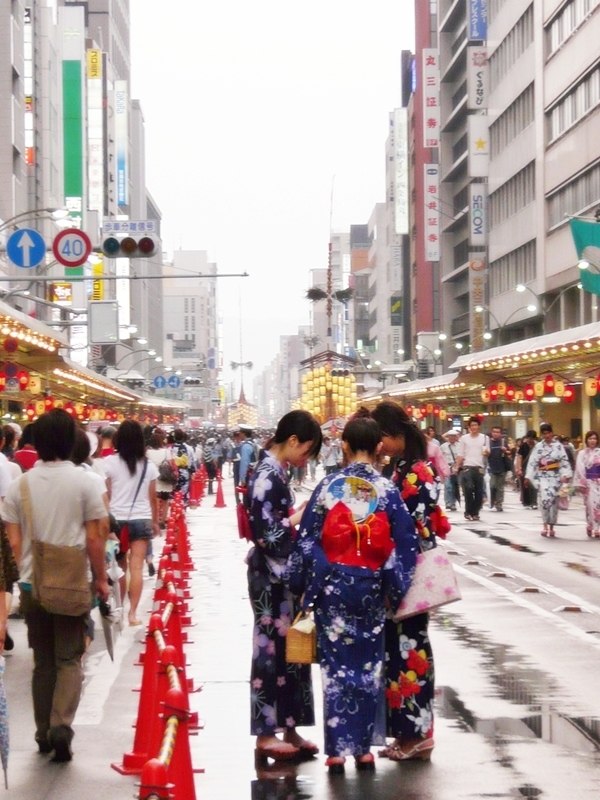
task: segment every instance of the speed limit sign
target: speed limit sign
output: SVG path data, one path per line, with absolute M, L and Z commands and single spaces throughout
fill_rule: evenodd
M 57 261 L 67 267 L 78 267 L 85 263 L 91 253 L 92 247 L 90 239 L 86 233 L 76 228 L 69 228 L 61 231 L 55 238 L 52 245 L 53 253 Z

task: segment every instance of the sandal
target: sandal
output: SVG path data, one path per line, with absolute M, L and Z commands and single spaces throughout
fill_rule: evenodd
M 544 529 L 543 531 L 542 529 L 541 536 L 543 537 L 547 537 L 548 535 L 548 533 L 546 529 Z
M 357 770 L 362 771 L 375 771 L 375 761 L 374 757 L 372 753 L 368 753 L 360 756 L 355 756 L 355 765 Z
M 255 764 L 257 767 L 264 766 L 268 763 L 268 758 L 276 762 L 283 761 L 288 761 L 296 759 L 300 753 L 300 749 L 289 743 L 282 741 L 255 747 Z
M 345 757 L 337 756 L 330 756 L 326 759 L 325 766 L 328 768 L 329 774 L 343 774 L 345 770 Z
M 587 527 L 586 530 L 587 535 L 590 539 L 591 538 L 596 535 L 590 527 Z
M 399 762 L 409 760 L 430 760 L 432 751 L 434 748 L 434 743 L 433 739 L 429 738 L 417 742 L 410 745 L 408 744 L 402 745 L 389 754 L 390 760 Z

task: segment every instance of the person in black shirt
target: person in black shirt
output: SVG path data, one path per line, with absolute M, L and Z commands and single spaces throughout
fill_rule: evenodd
M 530 482 L 525 486 L 524 478 L 527 467 L 527 463 L 532 450 L 536 443 L 537 435 L 535 430 L 529 430 L 523 440 L 517 452 L 516 463 L 516 475 L 520 478 L 521 488 L 521 499 L 522 505 L 527 508 L 537 509 L 537 492 Z
M 490 507 L 495 508 L 497 512 L 503 512 L 504 492 L 506 479 L 506 475 L 509 470 L 509 450 L 502 436 L 502 431 L 500 427 L 494 426 L 491 431 L 490 446 L 488 458 L 488 467 L 490 475 Z

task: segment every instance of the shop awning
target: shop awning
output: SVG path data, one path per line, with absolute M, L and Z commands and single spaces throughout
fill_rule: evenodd
M 517 380 L 541 376 L 549 371 L 559 373 L 565 380 L 574 382 L 584 380 L 590 372 L 598 372 L 600 365 L 600 321 L 587 325 L 556 332 L 461 356 L 452 364 L 452 368 L 460 371 L 461 378 L 468 381 L 470 373 L 483 372 L 487 374 L 498 373 L 507 379 L 511 378 Z
M 474 375 L 472 380 L 469 376 L 465 377 L 457 372 L 452 372 L 441 375 L 423 379 L 395 384 L 377 392 L 362 396 L 358 401 L 370 407 L 383 400 L 391 399 L 400 402 L 405 398 L 416 402 L 421 401 L 458 401 L 480 392 L 481 384 Z

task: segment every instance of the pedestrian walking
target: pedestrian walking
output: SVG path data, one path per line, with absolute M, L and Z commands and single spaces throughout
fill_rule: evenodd
M 470 521 L 479 520 L 484 497 L 484 472 L 486 464 L 486 459 L 489 454 L 489 438 L 480 432 L 480 420 L 476 417 L 471 417 L 468 422 L 468 432 L 459 439 L 457 460 L 456 465 L 461 476 L 463 494 L 465 505 L 464 518 Z
M 311 756 L 318 752 L 317 746 L 303 739 L 296 731 L 296 726 L 314 725 L 314 712 L 310 666 L 287 663 L 285 655 L 285 635 L 300 607 L 299 601 L 286 586 L 283 580 L 293 545 L 295 526 L 300 522 L 303 506 L 291 513 L 293 498 L 289 485 L 286 468 L 288 463 L 294 466 L 302 465 L 319 451 L 321 444 L 321 430 L 316 420 L 307 411 L 295 410 L 282 417 L 272 438 L 267 442 L 250 480 L 245 500 L 248 507 L 253 546 L 247 556 L 249 594 L 254 616 L 253 654 L 251 673 L 251 732 L 256 738 L 256 762 L 264 762 L 268 757 L 277 761 L 288 760 L 302 754 Z M 280 730 L 284 731 L 283 741 L 275 735 Z
M 385 677 L 387 708 L 387 736 L 393 738 L 393 742 L 381 751 L 379 755 L 398 761 L 417 759 L 429 760 L 434 746 L 433 734 L 434 708 L 434 657 L 428 633 L 429 616 L 425 613 L 396 622 L 392 619 L 393 611 L 388 611 L 385 623 Z M 424 435 L 401 407 L 395 403 L 387 401 L 377 405 L 371 414 L 378 423 L 382 433 L 383 453 L 397 460 L 393 479 L 415 524 L 420 548 L 426 551 L 437 546 L 437 535 L 445 536 L 447 521 L 437 505 L 441 487 L 440 479 L 434 473 L 427 463 L 427 445 Z
M 143 583 L 143 566 L 151 539 L 160 534 L 158 514 L 158 499 L 156 493 L 156 481 L 159 475 L 158 468 L 146 455 L 143 430 L 136 420 L 125 420 L 121 425 L 114 441 L 116 453 L 105 458 L 105 467 L 110 509 L 122 533 L 120 537 L 122 547 L 118 558 L 119 566 L 125 570 L 127 551 L 129 555 L 129 595 L 130 605 L 128 617 L 130 626 L 137 626 L 142 624 L 136 613 L 141 596 Z M 123 531 L 126 527 L 128 544 L 124 542 Z M 125 596 L 125 581 L 123 580 L 121 595 Z
M 375 465 L 382 447 L 380 428 L 365 408 L 346 424 L 342 434 L 342 445 L 346 466 L 338 473 L 325 477 L 316 488 L 304 513 L 290 568 L 290 585 L 295 594 L 304 594 L 304 607 L 314 604 L 319 658 L 322 675 L 324 703 L 326 765 L 331 773 L 344 771 L 345 756 L 354 756 L 358 770 L 374 769 L 374 758 L 370 751 L 372 744 L 385 744 L 385 729 L 376 730 L 376 718 L 384 684 L 384 639 L 385 603 L 396 610 L 409 587 L 416 562 L 417 540 L 414 523 L 401 500 L 394 484 L 376 471 Z
M 541 536 L 555 537 L 554 527 L 557 521 L 558 510 L 559 492 L 561 485 L 569 482 L 573 475 L 567 454 L 562 444 L 554 438 L 553 429 L 551 423 L 543 423 L 540 427 L 542 439 L 534 448 L 529 458 L 524 482 L 532 484 L 537 488 L 539 504 L 541 508 L 543 526 Z
M 435 434 L 434 428 L 429 428 L 425 436 L 427 443 L 427 459 L 433 466 L 442 481 L 449 477 L 451 473 L 449 465 L 444 456 L 440 445 L 435 435 L 430 435 L 429 432 L 433 430 Z
M 40 461 L 35 467 L 12 483 L 7 494 L 3 512 L 11 545 L 20 571 L 21 607 L 28 630 L 28 644 L 33 649 L 34 663 L 32 686 L 34 715 L 36 728 L 35 737 L 40 753 L 54 752 L 53 761 L 68 762 L 72 757 L 73 721 L 80 699 L 83 680 L 81 658 L 85 650 L 86 616 L 89 611 L 75 616 L 48 611 L 42 603 L 37 586 L 35 597 L 32 591 L 32 535 L 38 544 L 85 550 L 92 574 L 94 593 L 105 602 L 109 594 L 105 562 L 105 542 L 100 530 L 100 521 L 106 514 L 100 490 L 84 471 L 76 467 L 69 459 L 75 440 L 75 422 L 65 411 L 58 409 L 41 416 L 34 424 L 34 442 Z M 64 587 L 64 594 L 69 598 L 72 593 L 72 587 Z M 78 580 L 86 581 L 85 564 Z
M 515 460 L 515 473 L 520 482 L 520 497 L 522 505 L 527 509 L 537 509 L 537 492 L 535 486 L 530 482 L 525 482 L 525 475 L 527 470 L 528 462 L 537 440 L 537 434 L 535 430 L 529 430 L 526 434 L 518 448 Z
M 491 432 L 489 443 L 488 466 L 490 477 L 490 507 L 498 512 L 503 512 L 504 496 L 507 473 L 510 471 L 511 465 L 508 446 L 502 435 L 502 429 L 497 426 L 493 426 Z
M 337 471 L 338 469 L 337 449 L 333 445 L 330 437 L 324 436 L 320 454 L 321 459 L 325 470 L 325 474 L 329 475 Z
M 189 490 L 191 477 L 196 469 L 196 462 L 193 450 L 186 442 L 186 436 L 183 430 L 177 429 L 173 433 L 174 438 L 174 442 L 171 448 L 172 455 L 178 470 L 178 480 L 174 491 L 181 492 L 186 506 L 189 498 Z
M 169 506 L 178 477 L 178 471 L 170 449 L 166 445 L 166 437 L 164 431 L 158 428 L 152 434 L 146 452 L 148 459 L 155 464 L 158 470 L 158 476 L 156 480 L 156 493 L 158 501 L 158 519 L 160 529 L 165 529 Z M 165 477 L 170 479 L 169 482 L 161 479 L 161 470 Z
M 450 475 L 444 479 L 444 492 L 445 506 L 447 510 L 455 511 L 460 501 L 460 491 L 458 473 L 458 469 L 456 464 L 458 452 L 458 444 L 459 432 L 453 428 L 444 433 L 445 442 L 441 446 L 441 451 L 450 469 Z
M 590 430 L 585 435 L 584 441 L 585 447 L 577 453 L 574 479 L 573 484 L 581 489 L 585 500 L 586 524 L 587 537 L 600 538 L 600 453 L 598 433 L 594 430 Z

